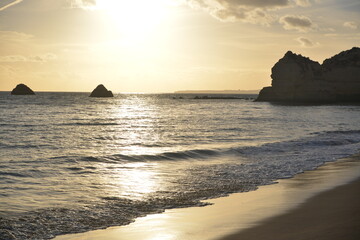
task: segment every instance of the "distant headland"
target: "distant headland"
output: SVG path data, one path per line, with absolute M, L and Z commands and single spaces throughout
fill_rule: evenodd
M 35 95 L 34 91 L 29 88 L 29 87 L 24 84 L 20 83 L 22 84 L 18 84 L 11 92 L 11 95 Z
M 260 90 L 183 90 L 179 91 L 176 91 L 173 93 L 178 94 L 258 94 Z
M 360 102 L 360 48 L 355 47 L 349 50 L 344 51 L 326 60 L 321 64 L 306 57 L 288 51 L 283 58 L 278 61 L 273 67 L 271 76 L 272 80 L 272 86 L 263 88 L 260 92 L 256 101 L 283 102 L 319 102 L 323 103 L 344 102 Z

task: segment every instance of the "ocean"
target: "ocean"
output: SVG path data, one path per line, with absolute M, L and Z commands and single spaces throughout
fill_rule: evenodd
M 162 213 L 165 209 L 207 205 L 206 200 L 238 192 L 254 191 L 261 185 L 273 184 L 279 179 L 290 178 L 307 170 L 312 170 L 325 163 L 358 153 L 360 148 L 360 105 L 289 105 L 254 102 L 256 95 L 223 95 L 216 97 L 203 98 L 193 94 L 116 94 L 114 98 L 88 98 L 89 93 L 50 93 L 40 92 L 33 96 L 12 96 L 7 92 L 0 92 L 0 239 L 50 239 L 58 235 L 129 224 L 138 217 L 153 213 Z

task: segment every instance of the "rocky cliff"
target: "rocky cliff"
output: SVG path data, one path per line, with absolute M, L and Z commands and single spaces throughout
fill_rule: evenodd
M 286 53 L 284 57 L 277 62 L 272 69 L 272 86 L 263 88 L 260 92 L 257 101 L 302 102 L 343 102 L 347 101 L 356 102 L 360 102 L 360 48 L 355 47 L 351 49 L 340 53 L 324 61 L 322 65 L 303 56 L 295 54 L 290 51 Z
M 19 84 L 12 90 L 11 95 L 35 95 L 35 94 L 29 87 L 24 84 Z

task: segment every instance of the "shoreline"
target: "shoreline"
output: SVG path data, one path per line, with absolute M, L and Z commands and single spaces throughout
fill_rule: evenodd
M 171 209 L 159 214 L 153 214 L 138 218 L 135 222 L 125 226 L 112 227 L 101 230 L 97 230 L 81 233 L 57 236 L 55 240 L 105 239 L 114 240 L 129 240 L 136 239 L 149 240 L 162 239 L 166 240 L 185 239 L 213 240 L 260 239 L 266 239 L 256 235 L 260 228 L 277 218 L 299 210 L 313 199 L 337 190 L 339 186 L 353 189 L 354 179 L 360 186 L 360 154 L 326 163 L 314 170 L 305 172 L 288 179 L 278 180 L 278 184 L 261 186 L 258 190 L 249 192 L 232 194 L 226 197 L 206 200 L 214 205 L 203 207 L 194 207 L 178 209 Z M 273 229 L 273 233 L 263 233 L 271 239 L 279 239 Z M 276 228 L 279 233 L 284 228 L 283 223 Z M 336 192 L 328 199 L 338 199 Z M 347 193 L 347 197 L 353 197 L 353 195 Z M 246 233 L 255 235 L 242 236 Z M 283 239 L 296 239 L 291 237 Z M 307 216 L 312 214 L 308 211 Z M 299 215 L 295 214 L 294 219 Z

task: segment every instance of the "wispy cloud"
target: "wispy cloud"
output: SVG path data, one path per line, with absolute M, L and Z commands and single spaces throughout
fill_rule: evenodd
M 308 0 L 296 0 L 296 4 L 303 7 L 307 7 L 311 6 L 311 2 Z
M 71 9 L 72 8 L 86 8 L 96 6 L 97 2 L 97 0 L 69 0 L 68 3 Z
M 10 31 L 0 31 L 0 42 L 6 41 L 9 42 L 16 42 L 27 41 L 33 38 L 33 35 L 28 34 L 20 32 Z
M 283 24 L 284 29 L 289 30 L 296 30 L 302 32 L 307 32 L 314 28 L 315 27 L 311 19 L 305 16 L 297 16 L 291 15 L 288 15 L 281 17 L 279 21 L 282 25 Z
M 300 44 L 303 47 L 309 48 L 314 47 L 320 44 L 316 43 L 309 39 L 304 37 L 300 37 L 296 39 Z
M 28 62 L 35 63 L 42 63 L 52 61 L 57 59 L 57 57 L 55 54 L 51 53 L 46 53 L 48 54 L 36 55 L 32 56 L 14 55 L 0 56 L 0 62 L 5 63 Z
M 222 21 L 241 21 L 253 23 L 259 23 L 265 25 L 267 25 L 276 19 L 268 13 L 268 10 L 273 10 L 278 8 L 287 7 L 291 4 L 289 0 L 185 0 L 186 3 L 193 8 L 202 9 L 208 12 L 213 16 L 218 19 Z
M 15 0 L 13 1 L 8 1 L 4 6 L 0 6 L 0 11 L 2 11 L 12 6 L 22 2 L 24 0 Z
M 344 27 L 352 29 L 357 29 L 358 27 L 358 25 L 354 22 L 345 22 L 343 25 Z

